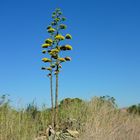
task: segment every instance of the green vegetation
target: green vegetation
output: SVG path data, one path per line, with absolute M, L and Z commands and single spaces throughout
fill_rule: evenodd
M 134 105 L 130 106 L 127 110 L 129 113 L 134 114 L 140 115 L 140 104 L 136 105 Z

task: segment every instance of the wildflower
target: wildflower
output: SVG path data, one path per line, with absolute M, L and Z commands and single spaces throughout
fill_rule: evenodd
M 67 26 L 63 24 L 61 24 L 60 27 L 60 29 L 66 29 Z
M 67 61 L 71 61 L 71 58 L 69 57 L 65 57 L 66 62 Z
M 72 36 L 70 34 L 66 34 L 66 37 L 64 38 L 68 39 L 72 39 Z
M 47 47 L 51 46 L 51 44 L 45 43 L 46 44 L 42 44 L 42 48 L 49 48 Z
M 60 62 L 65 62 L 66 61 L 65 58 L 59 58 L 56 60 L 62 61 Z
M 64 40 L 66 38 L 60 34 L 59 34 L 55 36 L 55 39 L 60 40 Z
M 51 60 L 47 58 L 43 58 L 42 61 L 45 62 L 51 62 Z
M 45 40 L 46 43 L 51 44 L 53 43 L 53 40 L 49 38 Z M 50 44 L 50 46 L 51 46 L 51 45 Z

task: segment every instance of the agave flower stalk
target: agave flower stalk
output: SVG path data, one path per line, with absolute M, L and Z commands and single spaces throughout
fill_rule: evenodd
M 52 127 L 54 127 L 54 104 L 53 91 L 53 84 L 52 75 L 52 71 L 51 69 L 50 76 L 50 90 L 51 94 L 50 92 L 51 96 L 51 107 L 52 111 L 51 120 Z
M 54 104 L 53 89 L 53 71 L 51 67 L 43 68 L 45 67 L 42 67 L 42 70 L 48 70 L 49 72 L 48 76 L 50 79 L 50 89 L 51 103 L 51 124 L 54 129 Z M 52 50 L 52 43 L 51 39 L 47 39 L 47 43 L 45 40 L 46 43 L 42 45 L 42 48 L 46 48 L 50 47 Z M 50 67 L 52 65 L 53 61 L 52 57 L 49 58 L 51 59 L 47 58 L 43 58 L 42 61 L 47 62 L 51 63 L 50 64 Z M 47 51 L 46 50 L 42 50 L 42 53 L 45 54 L 46 54 Z M 52 37 L 52 33 L 50 36 Z
M 71 39 L 72 39 L 72 36 L 70 34 L 66 34 L 64 37 L 62 34 L 59 33 L 63 30 L 67 28 L 68 27 L 64 24 L 63 23 L 66 19 L 64 18 L 60 9 L 56 9 L 53 13 L 52 17 L 53 21 L 47 28 L 49 35 L 50 33 L 50 38 L 46 39 L 45 44 L 42 45 L 43 50 L 42 52 L 43 54 L 47 54 L 48 56 L 47 58 L 43 58 L 42 60 L 43 62 L 47 62 L 50 66 L 46 69 L 49 71 L 50 83 L 51 94 L 52 112 L 52 121 L 55 129 L 58 124 L 58 97 L 59 77 L 60 69 L 62 68 L 61 63 L 72 60 L 71 59 L 71 58 L 67 56 L 65 57 L 60 56 L 66 51 L 72 50 L 72 46 L 70 45 L 60 45 L 62 41 L 66 39 L 66 40 Z M 53 89 L 53 80 L 52 76 L 55 75 L 55 108 L 54 106 Z M 45 49 L 47 50 L 44 50 Z

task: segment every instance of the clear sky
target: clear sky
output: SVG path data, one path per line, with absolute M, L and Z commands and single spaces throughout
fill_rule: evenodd
M 41 59 L 43 56 L 41 52 L 41 45 L 48 36 L 46 29 L 47 25 L 51 22 L 51 15 L 55 8 L 61 8 L 67 19 L 66 23 L 68 27 L 67 32 L 72 34 L 73 38 L 70 42 L 74 49 L 69 54 L 72 58 L 71 62 L 64 64 L 59 81 L 60 82 L 59 95 L 60 100 L 66 97 L 78 97 L 87 100 L 94 96 L 98 96 L 109 95 L 115 97 L 119 106 L 126 106 L 140 102 L 140 0 L 61 0 L 0 0 L 0 94 L 9 94 L 14 104 L 21 103 L 24 105 L 35 99 L 38 104 L 46 103 L 48 105 L 50 104 L 49 83 L 49 79 L 44 75 L 48 74 L 40 70 L 41 66 L 43 66 Z

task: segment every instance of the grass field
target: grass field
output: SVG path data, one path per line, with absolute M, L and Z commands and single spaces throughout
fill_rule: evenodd
M 59 129 L 63 129 L 66 127 L 73 129 L 78 130 L 80 134 L 79 140 L 140 140 L 140 116 L 138 115 L 131 114 L 126 111 L 122 111 L 122 110 L 117 108 L 115 104 L 108 100 L 106 100 L 96 97 L 87 102 L 77 99 L 67 99 L 60 102 L 59 109 Z M 35 104 L 29 104 L 26 108 L 15 109 L 10 106 L 8 102 L 1 104 L 0 109 L 0 140 L 33 140 L 40 131 L 44 131 L 49 125 L 51 120 L 51 116 L 50 109 L 47 109 L 45 106 L 40 109 L 39 110 Z M 68 120 L 74 120 L 73 124 L 68 123 Z

